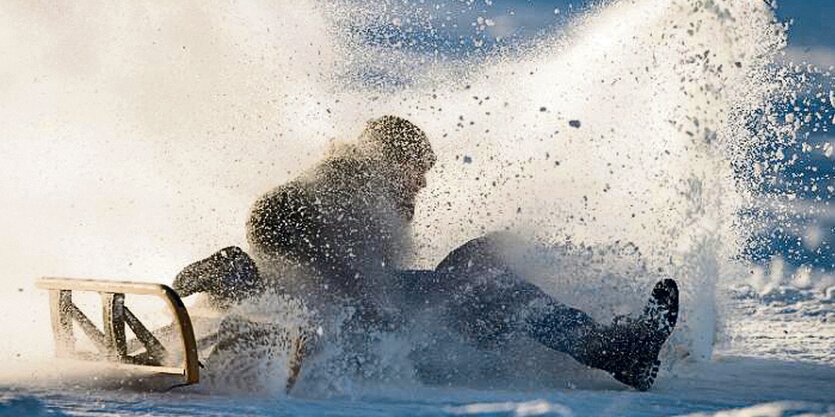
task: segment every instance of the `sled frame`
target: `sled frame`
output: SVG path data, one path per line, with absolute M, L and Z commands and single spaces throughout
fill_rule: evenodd
M 191 321 L 185 305 L 173 289 L 163 284 L 100 280 L 44 277 L 37 281 L 36 286 L 49 292 L 51 319 L 56 357 L 113 362 L 116 367 L 131 370 L 138 370 L 183 376 L 185 385 L 199 383 L 199 367 L 197 346 Z M 125 294 L 155 296 L 164 300 L 174 319 L 173 324 L 179 332 L 182 343 L 183 359 L 180 366 L 164 366 L 168 351 L 125 304 Z M 73 302 L 72 295 L 74 291 L 95 292 L 100 294 L 102 301 L 102 317 L 103 329 L 99 329 Z M 77 325 L 96 347 L 97 352 L 83 352 L 77 350 L 74 329 Z M 130 328 L 136 336 L 136 340 L 126 341 L 126 326 Z M 133 352 L 131 347 L 138 345 L 145 349 L 141 352 Z

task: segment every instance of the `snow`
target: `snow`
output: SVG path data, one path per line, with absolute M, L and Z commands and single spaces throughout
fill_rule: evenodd
M 769 417 L 792 416 L 831 416 L 835 412 L 835 408 L 826 406 L 820 406 L 798 402 L 773 402 L 735 410 L 722 411 L 714 413 L 698 413 L 690 414 L 691 417 L 706 417 L 710 416 L 719 417 Z
M 577 416 L 596 415 L 634 415 L 655 416 L 700 414 L 707 415 L 723 410 L 750 408 L 738 415 L 762 415 L 757 413 L 767 409 L 774 416 L 794 415 L 800 410 L 810 411 L 812 416 L 835 412 L 835 402 L 830 391 L 835 381 L 835 370 L 826 366 L 768 360 L 720 356 L 713 364 L 685 366 L 677 376 L 662 378 L 657 389 L 646 393 L 622 390 L 481 391 L 463 388 L 415 387 L 401 390 L 379 387 L 348 397 L 309 398 L 296 394 L 288 398 L 266 398 L 181 392 L 157 393 L 136 392 L 129 389 L 102 390 L 78 388 L 6 390 L 0 410 L 0 415 L 5 416 L 18 410 L 34 410 L 42 415 L 55 412 L 71 415 L 112 415 L 135 416 L 150 414 L 161 416 L 207 416 L 212 415 L 235 416 L 261 415 L 272 416 L 391 416 L 410 415 L 433 416 L 456 415 L 526 416 L 535 415 Z
M 0 152 L 9 163 L 0 164 L 0 219 L 3 286 L 0 301 L 7 316 L 0 326 L 0 416 L 365 416 L 700 415 L 750 416 L 835 415 L 835 291 L 831 277 L 799 273 L 796 281 L 776 266 L 770 275 L 746 276 L 750 265 L 737 259 L 739 245 L 769 220 L 763 216 L 748 223 L 738 217 L 759 184 L 798 160 L 773 137 L 794 137 L 807 118 L 767 111 L 762 132 L 752 133 L 746 123 L 764 99 L 798 86 L 793 80 L 776 78 L 768 57 L 777 53 L 783 40 L 763 2 L 713 1 L 714 8 L 693 8 L 688 0 L 614 1 L 572 23 L 564 37 L 537 37 L 535 47 L 451 64 L 397 48 L 388 50 L 354 39 L 364 23 L 373 28 L 373 7 L 360 5 L 326 16 L 314 12 L 326 7 L 308 1 L 205 5 L 196 1 L 168 8 L 76 6 L 56 10 L 20 3 L 2 4 L 0 42 L 13 58 L 0 61 L 0 73 L 11 74 L 0 94 Z M 242 222 L 254 196 L 308 168 L 334 138 L 349 138 L 368 118 L 390 113 L 406 115 L 428 131 L 440 155 L 415 220 L 422 260 L 430 264 L 454 246 L 485 231 L 515 228 L 536 232 L 544 241 L 597 245 L 618 241 L 642 254 L 640 259 L 607 252 L 559 265 L 564 280 L 555 280 L 553 258 L 530 266 L 538 284 L 599 316 L 611 317 L 612 305 L 629 305 L 658 271 L 680 280 L 683 291 L 682 321 L 665 352 L 665 365 L 653 390 L 641 394 L 568 360 L 544 359 L 520 348 L 517 378 L 478 381 L 446 387 L 425 386 L 405 378 L 373 382 L 332 381 L 337 389 L 304 376 L 291 394 L 186 387 L 169 390 L 160 379 L 107 373 L 87 363 L 68 368 L 51 356 L 47 295 L 32 288 L 32 279 L 43 275 L 92 276 L 167 282 L 182 266 L 223 246 L 245 242 Z M 732 165 L 757 166 L 750 190 Z M 803 196 L 783 194 L 806 215 L 816 211 L 802 207 Z M 776 161 L 750 160 L 755 151 L 771 152 Z M 392 17 L 394 27 L 412 27 L 406 19 Z M 377 78 L 396 92 L 378 92 Z M 390 344 L 390 357 L 402 352 L 402 346 Z M 831 159 L 833 147 L 827 142 L 823 155 Z M 810 245 L 825 237 L 811 234 Z

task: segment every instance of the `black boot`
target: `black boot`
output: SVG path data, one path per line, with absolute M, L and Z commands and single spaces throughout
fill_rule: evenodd
M 172 285 L 173 289 L 182 297 L 197 293 L 208 293 L 212 303 L 219 308 L 255 295 L 263 291 L 263 285 L 254 262 L 242 249 L 233 246 L 222 249 L 207 258 L 188 265 L 176 277 Z
M 607 371 L 617 380 L 638 390 L 645 391 L 651 387 L 656 377 L 660 363 L 658 357 L 662 346 L 672 332 L 677 322 L 679 299 L 678 285 L 672 279 L 665 279 L 656 284 L 649 300 L 640 317 L 633 319 L 616 320 L 613 324 L 596 330 L 585 346 L 585 352 L 578 359 L 587 365 Z

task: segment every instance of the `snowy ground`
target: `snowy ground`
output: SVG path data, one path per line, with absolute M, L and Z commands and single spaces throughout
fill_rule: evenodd
M 825 290 L 800 290 L 790 286 L 778 286 L 759 296 L 748 287 L 743 287 L 734 292 L 735 306 L 739 318 L 730 323 L 726 330 L 727 336 L 722 350 L 727 354 L 810 362 L 835 366 L 835 300 L 832 288 Z
M 542 415 L 585 416 L 620 415 L 634 416 L 699 415 L 758 416 L 835 415 L 835 310 L 829 293 L 782 287 L 760 296 L 743 288 L 734 292 L 733 301 L 735 316 L 724 331 L 730 336 L 710 363 L 679 363 L 670 371 L 662 373 L 654 389 L 646 394 L 627 390 L 594 373 L 568 388 L 525 389 L 508 386 L 501 389 L 479 389 L 462 387 L 386 386 L 358 386 L 348 395 L 319 396 L 297 391 L 288 397 L 240 394 L 209 394 L 198 390 L 180 389 L 169 392 L 146 392 L 147 386 L 112 386 L 102 381 L 64 383 L 6 384 L 0 390 L 0 416 L 146 416 L 245 416 L 256 415 L 279 416 L 439 416 L 468 415 L 527 416 Z
M 835 369 L 831 366 L 764 359 L 719 356 L 713 363 L 683 366 L 677 375 L 662 378 L 652 392 L 644 393 L 622 390 L 498 391 L 479 391 L 460 388 L 424 388 L 403 390 L 389 389 L 381 393 L 364 393 L 351 398 L 312 399 L 295 396 L 288 398 L 260 398 L 256 397 L 178 393 L 143 393 L 127 389 L 105 390 L 78 387 L 63 389 L 4 388 L 0 410 L 1 416 L 52 415 L 104 416 L 108 415 L 213 416 L 242 416 L 257 415 L 280 416 L 364 416 L 509 415 L 572 415 L 577 416 L 610 415 L 649 416 L 686 415 L 697 413 L 712 415 L 721 410 L 755 407 L 768 409 L 772 414 L 749 414 L 784 416 L 807 410 L 814 415 L 835 415 L 835 401 L 831 391 L 835 383 Z

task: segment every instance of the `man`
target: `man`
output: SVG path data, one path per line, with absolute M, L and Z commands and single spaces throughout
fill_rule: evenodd
M 435 162 L 435 156 L 424 133 L 404 119 L 388 116 L 370 122 L 355 144 L 338 144 L 323 161 L 300 177 L 269 192 L 254 204 L 247 226 L 247 235 L 251 250 L 264 276 L 284 290 L 303 299 L 320 310 L 345 302 L 361 308 L 363 314 L 377 316 L 393 308 L 390 290 L 408 243 L 409 224 L 413 216 L 417 194 L 426 184 L 425 175 Z
M 300 298 L 310 307 L 328 316 L 348 306 L 358 311 L 359 325 L 394 330 L 423 308 L 439 309 L 446 323 L 479 348 L 494 348 L 512 336 L 526 336 L 556 351 L 567 353 L 583 364 L 609 372 L 621 382 L 641 390 L 650 389 L 658 370 L 659 351 L 675 326 L 678 312 L 678 288 L 672 279 L 657 283 L 646 307 L 638 318 L 618 321 L 610 325 L 599 324 L 582 311 L 565 306 L 515 274 L 501 259 L 497 236 L 488 236 L 468 242 L 451 253 L 432 271 L 404 271 L 398 265 L 406 249 L 409 224 L 414 214 L 416 194 L 426 185 L 425 176 L 436 160 L 426 135 L 411 122 L 393 115 L 372 120 L 355 144 L 341 144 L 319 164 L 296 179 L 267 193 L 256 202 L 247 225 L 247 236 L 255 261 L 238 248 L 227 248 L 209 258 L 189 266 L 175 279 L 174 288 L 184 296 L 196 292 L 207 292 L 219 306 L 271 289 Z

